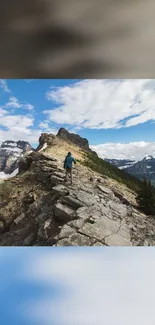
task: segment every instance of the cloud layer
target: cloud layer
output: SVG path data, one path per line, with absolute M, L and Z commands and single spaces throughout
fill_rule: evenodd
M 155 120 L 155 81 L 153 80 L 139 80 L 87 80 L 76 82 L 72 85 L 53 89 L 47 92 L 46 97 L 47 99 L 55 102 L 59 107 L 44 112 L 49 116 L 51 120 L 57 123 L 63 123 L 81 128 L 103 129 L 128 127 L 143 123 L 148 121 Z
M 126 159 L 137 160 L 135 161 L 141 160 L 146 156 L 150 154 L 154 157 L 155 157 L 155 142 L 151 142 L 139 141 L 141 142 L 121 143 L 112 143 L 100 144 L 95 146 L 91 146 L 91 149 L 96 151 L 100 158 L 122 159 Z

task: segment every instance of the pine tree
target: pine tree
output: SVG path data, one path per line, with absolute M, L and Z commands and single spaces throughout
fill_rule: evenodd
M 141 188 L 138 193 L 137 200 L 137 202 L 139 205 L 140 210 L 144 212 L 145 214 L 155 216 L 155 194 L 154 189 L 151 184 L 151 182 L 144 179 L 143 184 Z

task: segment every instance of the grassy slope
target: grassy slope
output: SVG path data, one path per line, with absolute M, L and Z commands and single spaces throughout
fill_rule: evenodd
M 143 182 L 133 176 L 128 174 L 122 170 L 121 170 L 107 162 L 93 154 L 88 154 L 90 153 L 86 154 L 85 155 L 84 165 L 89 167 L 95 171 L 101 173 L 101 174 L 109 177 L 119 182 L 120 183 L 122 183 L 128 187 L 136 192 L 140 189 L 143 183 Z

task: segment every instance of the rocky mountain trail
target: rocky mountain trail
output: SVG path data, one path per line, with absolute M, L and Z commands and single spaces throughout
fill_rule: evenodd
M 7 196 L 7 200 L 1 201 L 0 214 L 0 245 L 3 246 L 30 246 L 46 245 L 53 246 L 122 246 L 155 245 L 155 223 L 153 218 L 149 218 L 139 212 L 136 205 L 135 194 L 123 185 L 113 180 L 106 176 L 100 175 L 89 168 L 79 163 L 73 168 L 73 184 L 64 181 L 65 173 L 63 167 L 63 163 L 64 157 L 61 151 L 56 147 L 48 148 L 40 152 L 36 151 L 25 157 L 21 164 L 19 162 L 19 174 L 13 178 L 5 181 L 12 189 L 11 193 Z M 74 148 L 76 154 L 77 148 Z
M 83 163 L 84 161 L 86 152 L 90 152 L 88 141 L 61 129 L 57 136 L 43 133 L 39 139 L 39 145 L 36 150 L 26 155 L 22 156 L 18 163 L 18 168 L 19 172 L 16 176 L 4 181 L 1 188 L 0 197 L 0 246 L 42 246 L 46 245 L 53 246 L 131 246 L 145 245 L 150 246 L 155 245 L 155 221 L 153 217 L 149 217 L 140 212 L 137 205 L 135 192 L 124 184 L 106 175 L 98 173 Z M 73 168 L 73 184 L 71 185 L 69 180 L 65 183 L 65 172 L 63 166 L 64 159 L 68 151 L 71 151 L 78 163 Z

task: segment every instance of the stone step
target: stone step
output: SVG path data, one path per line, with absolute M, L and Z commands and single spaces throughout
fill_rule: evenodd
M 74 209 L 76 210 L 77 209 L 84 206 L 84 203 L 83 203 L 75 198 L 69 195 L 70 196 L 66 196 L 61 199 L 61 202 L 66 204 L 70 206 Z
M 73 220 L 75 217 L 75 211 L 71 208 L 67 206 L 62 204 L 62 203 L 59 202 L 55 205 L 54 210 L 54 215 L 56 220 L 63 221 L 65 222 Z
M 69 193 L 69 191 L 67 187 L 63 185 L 60 184 L 52 188 L 52 191 L 56 194 L 63 196 L 64 195 L 68 195 Z

